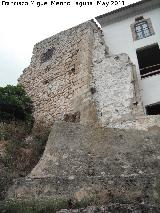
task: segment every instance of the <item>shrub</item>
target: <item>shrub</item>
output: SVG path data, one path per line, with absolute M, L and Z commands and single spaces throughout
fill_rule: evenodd
M 33 109 L 33 105 L 31 99 L 26 93 L 24 88 L 20 85 L 14 86 L 8 85 L 5 87 L 0 87 L 0 122 L 17 121 L 17 120 L 24 121 L 28 124 L 32 124 L 33 126 L 33 119 L 32 115 Z
M 88 206 L 94 205 L 99 205 L 95 199 L 89 198 L 84 200 L 80 202 L 75 200 L 73 204 L 74 205 L 71 205 L 72 199 L 63 198 L 59 198 L 55 199 L 51 198 L 52 199 L 34 200 L 12 200 L 4 201 L 0 202 L 0 212 L 11 213 L 55 213 L 60 210 L 63 209 L 65 209 L 61 212 L 69 212 L 65 210 L 68 209 L 77 208 L 80 210 L 70 210 L 70 212 L 89 212 L 91 211 L 86 211 L 82 208 L 86 208 Z M 98 206 L 97 206 L 96 211 L 93 212 L 99 212 L 99 210 Z
M 32 144 L 34 145 L 36 150 L 39 157 L 41 157 L 42 153 L 43 154 L 48 138 L 51 128 L 48 127 L 48 125 L 47 127 L 43 121 L 40 122 L 40 121 L 33 127 L 32 131 L 32 135 L 34 143 Z
M 2 162 L 2 159 L 0 159 L 0 200 L 3 200 L 5 198 L 6 194 L 7 191 L 9 187 L 12 183 L 12 179 L 11 175 L 3 165 L 3 168 L 1 164 L 2 164 L 1 160 Z
M 28 135 L 31 131 L 31 127 L 27 126 L 26 126 L 25 122 L 21 121 L 18 122 L 12 121 L 8 123 L 4 123 L 0 122 L 0 140 L 8 141 L 9 140 L 21 140 L 21 142 L 24 138 L 25 140 L 26 135 Z
M 51 199 L 47 199 L 43 200 L 39 200 L 25 201 L 20 200 L 12 201 L 6 201 L 0 202 L 0 212 L 11 213 L 54 213 L 61 209 L 65 209 L 68 208 L 68 204 L 66 200 L 60 199 L 55 200 Z
M 50 131 L 47 127 L 43 125 L 43 122 L 41 122 L 35 126 L 34 127 L 31 132 L 28 132 L 25 127 L 24 123 L 22 122 L 12 123 L 12 122 L 8 124 L 2 123 L 0 125 L 0 136 L 2 140 L 6 140 L 5 151 L 3 155 L 4 164 L 9 170 L 14 178 L 16 177 L 20 177 L 25 176 L 29 173 L 30 173 L 33 168 L 38 162 L 43 153 L 48 137 Z

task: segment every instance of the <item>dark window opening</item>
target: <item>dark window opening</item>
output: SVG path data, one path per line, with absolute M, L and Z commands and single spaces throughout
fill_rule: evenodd
M 70 114 L 66 114 L 65 113 L 64 118 L 63 120 L 67 122 L 79 123 L 80 121 L 80 112 L 75 112 L 74 114 L 68 113 Z
M 160 50 L 158 44 L 153 44 L 155 45 L 148 46 L 142 49 L 136 51 L 139 65 L 140 72 L 141 78 L 143 78 L 151 76 L 158 74 L 160 74 Z
M 52 58 L 53 53 L 55 49 L 56 48 L 50 48 L 52 49 L 48 49 L 45 53 L 42 54 L 41 59 L 41 63 L 43 63 L 47 61 Z
M 156 115 L 160 114 L 160 102 L 152 105 L 149 105 L 145 107 L 146 109 L 146 114 L 149 115 Z

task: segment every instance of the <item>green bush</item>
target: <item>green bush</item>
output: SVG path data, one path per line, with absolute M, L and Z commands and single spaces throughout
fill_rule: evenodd
M 33 105 L 31 99 L 26 93 L 24 88 L 20 85 L 14 86 L 8 85 L 5 87 L 0 87 L 0 122 L 6 122 L 15 121 L 19 121 L 17 120 L 23 121 L 29 124 L 33 123 L 33 119 L 32 115 L 33 111 Z

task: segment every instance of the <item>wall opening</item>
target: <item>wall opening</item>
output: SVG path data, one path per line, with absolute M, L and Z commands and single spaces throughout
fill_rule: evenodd
M 63 120 L 67 122 L 79 123 L 80 121 L 80 112 L 76 112 L 73 114 L 69 113 L 71 114 L 66 114 L 64 115 L 64 119 Z
M 154 44 L 143 48 L 136 51 L 139 65 L 140 72 L 141 78 L 144 78 L 155 75 L 160 74 L 160 50 L 158 44 Z
M 156 103 L 151 105 L 149 105 L 145 107 L 146 109 L 146 114 L 149 115 L 156 115 L 160 114 L 160 102 Z
M 43 63 L 51 59 L 53 54 L 55 50 L 55 48 L 51 48 L 49 49 L 44 53 L 42 54 L 41 59 L 41 63 Z

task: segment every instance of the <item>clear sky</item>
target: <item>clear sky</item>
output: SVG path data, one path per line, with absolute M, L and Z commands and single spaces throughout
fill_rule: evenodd
M 119 8 L 119 7 L 126 6 L 133 3 L 140 1 L 138 0 L 128 0 L 120 1 L 122 0 L 114 1 L 109 0 L 103 1 L 99 1 L 93 0 L 89 1 L 69 0 L 71 1 L 63 0 L 58 1 L 61 2 L 70 2 L 70 5 L 66 5 L 62 6 L 54 5 L 53 2 L 59 2 L 57 1 L 43 0 L 36 1 L 25 0 L 30 5 L 14 5 L 10 2 L 20 2 L 19 0 L 15 1 L 9 1 L 11 0 L 3 1 L 0 0 L 0 86 L 4 86 L 8 84 L 16 85 L 18 77 L 22 74 L 23 69 L 29 65 L 31 58 L 34 44 L 61 31 L 69 28 L 93 18 L 97 16 Z M 84 5 L 80 7 L 80 5 L 76 5 L 76 2 L 92 2 L 92 5 Z M 108 1 L 109 3 L 108 7 L 107 5 Z M 99 5 L 96 4 L 99 2 Z

